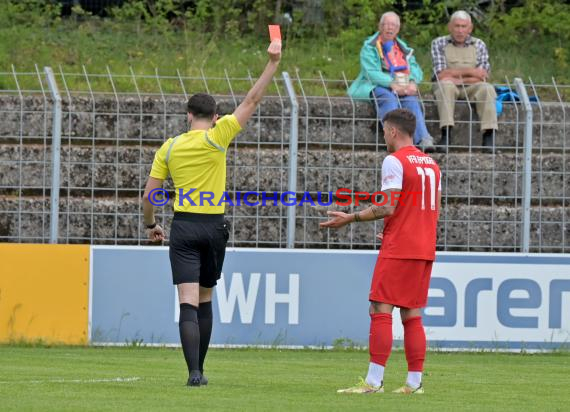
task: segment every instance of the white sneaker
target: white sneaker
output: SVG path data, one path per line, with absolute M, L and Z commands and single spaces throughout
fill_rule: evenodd
M 407 384 L 393 391 L 393 393 L 404 394 L 424 394 L 424 389 L 421 383 L 420 382 L 420 386 L 417 388 L 413 388 Z
M 337 390 L 337 393 L 365 394 L 372 393 L 383 393 L 384 391 L 383 381 L 380 386 L 373 386 L 366 383 L 364 379 L 360 378 L 359 382 L 355 386 L 344 389 Z

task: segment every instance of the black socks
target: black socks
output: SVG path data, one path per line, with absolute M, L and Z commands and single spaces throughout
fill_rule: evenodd
M 188 368 L 189 376 L 191 372 L 199 369 L 199 358 L 200 336 L 200 331 L 198 321 L 198 309 L 194 306 L 183 302 L 180 306 L 179 329 L 181 342 L 184 355 Z
M 211 302 L 200 303 L 199 308 L 189 304 L 184 303 L 180 304 L 180 313 L 179 324 L 180 338 L 184 355 L 188 368 L 189 375 L 194 371 L 198 370 L 203 373 L 204 367 L 204 362 L 208 349 L 210 341 L 213 321 L 212 306 Z
M 212 329 L 213 318 L 212 309 L 212 302 L 204 302 L 200 303 L 198 311 L 198 320 L 200 336 L 199 359 L 199 369 L 203 374 L 204 366 L 204 362 L 209 346 Z

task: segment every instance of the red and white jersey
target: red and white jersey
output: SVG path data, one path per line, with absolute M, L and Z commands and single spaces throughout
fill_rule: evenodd
M 393 189 L 392 198 L 395 192 L 400 192 L 399 201 L 393 215 L 385 218 L 384 235 L 379 256 L 386 258 L 435 260 L 437 222 L 439 214 L 437 202 L 438 194 L 441 190 L 441 173 L 439 167 L 433 159 L 413 146 L 407 146 L 386 157 L 382 165 L 382 191 Z M 388 199 L 388 205 L 392 201 Z

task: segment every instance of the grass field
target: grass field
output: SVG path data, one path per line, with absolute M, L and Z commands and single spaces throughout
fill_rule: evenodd
M 205 369 L 211 383 L 207 387 L 191 388 L 185 387 L 186 377 L 184 361 L 179 349 L 157 348 L 92 348 L 0 346 L 0 411 L 23 410 L 61 411 L 110 410 L 132 411 L 151 410 L 202 410 L 206 411 L 251 410 L 320 410 L 324 411 L 405 410 L 439 411 L 446 410 L 538 410 L 561 411 L 570 409 L 570 352 L 548 354 L 458 353 L 428 352 L 424 384 L 427 394 L 408 397 L 389 393 L 368 395 L 340 395 L 335 389 L 351 385 L 366 372 L 368 355 L 366 351 L 254 350 L 211 349 Z M 385 382 L 386 391 L 391 391 L 403 383 L 406 375 L 403 351 L 395 351 L 389 361 Z

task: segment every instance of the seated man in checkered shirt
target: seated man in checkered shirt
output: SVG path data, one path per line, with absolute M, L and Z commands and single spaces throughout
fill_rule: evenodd
M 448 27 L 450 35 L 439 37 L 432 41 L 432 56 L 434 75 L 434 90 L 437 101 L 442 136 L 438 146 L 439 151 L 445 152 L 451 143 L 451 130 L 454 125 L 454 109 L 456 99 L 461 98 L 475 103 L 476 110 L 480 120 L 483 151 L 492 152 L 494 145 L 494 136 L 497 129 L 496 94 L 493 86 L 485 81 L 489 78 L 490 68 L 488 49 L 483 41 L 470 35 L 473 27 L 470 15 L 464 11 L 456 11 L 451 17 Z

